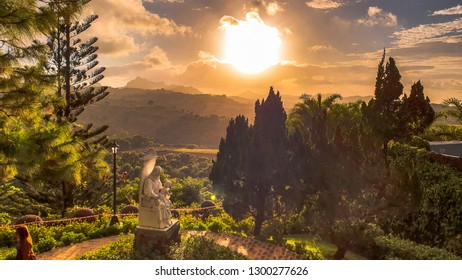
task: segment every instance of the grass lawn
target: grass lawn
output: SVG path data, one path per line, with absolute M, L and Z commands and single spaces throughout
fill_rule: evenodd
M 287 235 L 283 238 L 288 241 L 290 240 L 297 241 L 305 242 L 311 245 L 311 246 L 319 248 L 322 253 L 326 259 L 333 259 L 334 255 L 338 248 L 333 244 L 323 240 L 319 237 L 307 234 L 295 234 L 293 235 Z M 366 260 L 366 258 L 350 251 L 347 251 L 345 255 L 345 260 Z
M 201 154 L 205 154 L 216 155 L 218 151 L 217 149 L 193 149 L 183 148 L 179 148 L 177 149 L 172 149 L 173 152 L 184 153 Z

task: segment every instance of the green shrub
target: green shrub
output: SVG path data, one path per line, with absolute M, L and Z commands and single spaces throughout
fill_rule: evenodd
M 133 235 L 122 235 L 118 241 L 114 242 L 102 247 L 96 251 L 87 253 L 83 255 L 78 258 L 80 260 L 128 260 L 133 259 L 133 253 L 134 255 L 133 249 L 134 239 Z
M 0 248 L 0 260 L 14 260 L 16 257 L 16 252 L 17 254 L 16 248 Z
M 218 245 L 213 241 L 205 238 L 206 237 L 192 236 L 183 241 L 179 248 L 170 256 L 174 259 L 187 260 L 243 260 L 248 259 L 243 255 L 233 251 L 226 247 Z
M 11 218 L 9 214 L 5 212 L 0 212 L 0 225 L 9 225 L 11 222 Z
M 289 240 L 284 243 L 282 243 L 286 248 L 297 253 L 299 255 L 308 260 L 321 260 L 325 259 L 320 249 L 309 244 L 305 242 L 299 241 Z
M 379 258 L 384 259 L 392 259 L 415 260 L 452 260 L 461 259 L 456 255 L 443 249 L 431 247 L 424 245 L 418 244 L 409 240 L 400 239 L 400 238 L 389 235 L 390 236 L 382 236 L 375 239 L 377 250 L 379 253 Z
M 389 153 L 393 170 L 402 175 L 400 181 L 390 185 L 388 189 L 386 199 L 388 203 L 384 205 L 387 209 L 386 214 L 381 219 L 381 226 L 393 234 L 405 239 L 409 239 L 429 246 L 444 247 L 450 250 L 457 250 L 457 246 L 453 240 L 462 234 L 462 190 L 462 174 L 445 165 L 431 161 L 428 152 L 423 149 L 418 149 L 407 145 L 392 143 L 389 148 Z M 462 257 L 462 252 L 458 252 Z
M 14 246 L 17 242 L 15 235 L 15 229 L 11 228 L 1 228 L 0 231 L 0 247 L 9 247 Z
M 47 236 L 45 237 L 40 239 L 38 242 L 34 243 L 34 251 L 39 252 L 43 252 L 48 251 L 55 248 L 55 247 L 59 247 L 62 243 L 61 244 L 52 237 L 51 236 Z
M 104 217 L 94 222 L 74 222 L 64 225 L 51 226 L 29 225 L 28 227 L 33 241 L 34 247 L 37 252 L 41 252 L 49 250 L 55 247 L 77 243 L 89 239 L 99 238 L 112 235 L 117 235 L 121 233 L 128 233 L 133 232 L 138 223 L 138 218 L 134 216 L 121 217 L 122 225 L 118 224 L 112 226 L 108 226 L 109 222 L 109 217 Z M 0 228 L 0 247 L 9 247 L 14 246 L 17 242 L 14 228 Z
M 206 230 L 207 228 L 206 224 L 199 218 L 197 218 L 189 214 L 187 215 L 181 215 L 179 221 L 180 221 L 181 229 L 184 230 Z
M 78 243 L 84 241 L 88 239 L 83 233 L 65 232 L 62 235 L 61 240 L 60 240 L 64 245 L 68 245 L 74 243 Z

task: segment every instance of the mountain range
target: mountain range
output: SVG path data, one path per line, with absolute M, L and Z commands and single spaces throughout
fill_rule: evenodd
M 260 94 L 249 92 L 244 92 L 240 95 L 232 96 L 204 94 L 196 88 L 159 82 L 155 82 L 139 77 L 127 83 L 126 87 L 118 88 L 109 88 L 110 94 L 99 102 L 89 105 L 79 117 L 81 123 L 92 123 L 96 126 L 109 125 L 107 134 L 119 136 L 124 135 L 139 135 L 153 139 L 156 143 L 171 144 L 193 144 L 210 148 L 217 148 L 221 137 L 225 136 L 229 120 L 240 114 L 246 116 L 252 123 L 254 116 L 254 105 L 256 100 L 265 98 L 268 92 L 264 91 Z M 282 94 L 282 101 L 288 113 L 294 104 L 300 101 L 299 97 Z M 358 100 L 369 101 L 373 96 L 351 96 L 338 101 L 342 103 L 354 102 Z M 444 105 L 432 104 L 437 112 L 444 110 Z

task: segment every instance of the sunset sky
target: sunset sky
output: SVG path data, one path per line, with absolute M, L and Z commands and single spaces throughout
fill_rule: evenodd
M 103 83 L 118 88 L 138 76 L 151 80 L 196 87 L 205 93 L 235 95 L 241 95 L 247 92 L 266 93 L 272 85 L 284 95 L 292 95 L 324 93 L 340 93 L 345 96 L 358 95 L 372 95 L 377 66 L 385 46 L 388 55 L 395 58 L 402 75 L 405 92 L 409 92 L 412 83 L 420 79 L 425 87 L 425 92 L 433 102 L 441 102 L 443 98 L 452 97 L 462 98 L 462 7 L 460 0 L 449 1 L 419 0 L 330 0 L 297 1 L 269 0 L 250 1 L 245 0 L 93 0 L 86 12 L 97 13 L 100 17 L 86 33 L 98 37 L 100 64 L 107 67 Z M 247 26 L 250 20 L 279 39 L 266 41 L 267 48 L 260 48 L 264 52 L 277 52 L 273 65 L 263 70 L 259 68 L 244 71 L 233 62 L 240 57 L 240 50 L 232 55 L 239 57 L 232 59 L 226 48 L 238 41 L 244 29 L 237 29 L 233 42 L 226 43 L 232 27 Z M 248 59 L 242 54 L 241 62 L 245 63 Z M 241 37 L 253 39 L 251 34 Z

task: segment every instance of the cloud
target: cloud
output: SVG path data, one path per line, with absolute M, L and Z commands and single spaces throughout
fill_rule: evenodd
M 247 10 L 255 11 L 259 12 L 261 10 L 265 11 L 268 15 L 273 16 L 280 12 L 284 11 L 283 7 L 276 1 L 255 0 L 251 0 L 249 4 L 245 4 L 244 6 L 244 10 L 249 11 Z
M 184 0 L 143 0 L 141 1 L 149 3 L 160 2 L 175 3 L 184 3 Z
M 313 45 L 315 46 L 311 46 L 309 49 L 310 52 L 323 52 L 327 51 L 330 52 L 334 52 L 338 51 L 337 49 L 329 45 Z
M 395 32 L 392 37 L 396 40 L 392 43 L 397 47 L 404 48 L 409 47 L 413 47 L 419 44 L 426 43 L 438 42 L 449 43 L 458 43 L 462 42 L 462 18 L 460 18 L 455 20 L 447 22 L 430 24 L 425 24 L 415 27 L 408 29 L 403 30 Z
M 122 1 L 112 0 L 94 0 L 84 9 L 84 15 L 95 14 L 99 16 L 98 20 L 94 23 L 90 29 L 82 34 L 83 39 L 94 36 L 99 38 L 97 45 L 100 49 L 99 53 L 104 56 L 121 57 L 127 56 L 142 51 L 141 46 L 150 40 L 154 36 L 173 36 L 177 35 L 184 36 L 193 32 L 191 27 L 180 25 L 169 19 L 147 11 L 143 5 L 141 0 L 126 0 Z
M 397 20 L 397 16 L 389 12 L 386 12 L 382 10 L 382 9 L 378 7 L 373 6 L 368 8 L 368 13 L 367 17 L 358 20 L 358 23 L 361 24 L 368 26 L 382 25 L 383 26 L 395 26 L 398 24 Z
M 152 68 L 167 68 L 171 67 L 171 64 L 169 60 L 165 51 L 156 45 L 145 58 L 143 61 Z
M 457 5 L 457 6 L 441 10 L 436 11 L 432 13 L 432 16 L 441 15 L 462 15 L 462 5 Z
M 98 53 L 102 55 L 112 56 L 117 57 L 126 56 L 139 51 L 140 47 L 136 43 L 133 37 L 128 36 L 124 34 L 108 34 L 105 36 L 100 36 L 96 44 L 99 48 Z
M 317 9 L 333 9 L 341 7 L 344 4 L 338 1 L 328 0 L 312 0 L 314 1 L 310 1 L 306 2 L 306 5 L 312 8 Z

